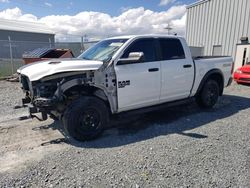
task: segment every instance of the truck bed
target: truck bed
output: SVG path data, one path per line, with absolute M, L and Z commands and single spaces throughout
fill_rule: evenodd
M 225 87 L 227 86 L 229 81 L 231 77 L 231 73 L 233 64 L 233 60 L 232 57 L 228 56 L 196 56 L 198 57 L 193 57 L 193 61 L 195 66 L 195 70 L 197 74 L 195 74 L 195 79 L 194 86 L 192 90 L 192 94 L 191 96 L 196 94 L 198 88 L 202 80 L 205 76 L 205 74 L 212 70 L 218 70 L 222 72 L 223 72 L 224 86 Z
M 205 59 L 218 58 L 222 58 L 229 57 L 231 56 L 195 56 L 194 55 L 193 60 Z

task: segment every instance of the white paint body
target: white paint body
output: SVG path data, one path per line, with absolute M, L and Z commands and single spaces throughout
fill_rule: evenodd
M 103 63 L 98 61 L 92 61 L 76 59 L 62 60 L 55 59 L 55 60 L 41 62 L 22 67 L 18 71 L 19 73 L 28 77 L 31 82 L 44 78 L 44 77 L 60 73 L 81 71 L 96 71 L 95 78 L 96 83 L 92 83 L 92 85 L 98 85 L 98 87 L 103 89 L 108 98 L 110 104 L 112 113 L 117 113 L 125 111 L 147 107 L 167 102 L 189 98 L 195 95 L 200 84 L 206 73 L 213 69 L 217 69 L 223 73 L 224 81 L 224 86 L 226 87 L 231 77 L 232 61 L 232 57 L 227 57 L 213 58 L 193 60 L 188 46 L 185 40 L 181 37 L 161 35 L 140 35 L 136 36 L 127 36 L 112 38 L 113 39 L 128 39 L 127 41 L 113 56 L 108 67 L 112 67 L 115 75 L 116 85 L 112 90 L 105 86 L 105 80 L 109 78 L 103 75 L 110 75 L 107 69 L 101 70 Z M 117 65 L 118 60 L 120 59 L 126 49 L 137 39 L 144 39 L 146 38 L 175 38 L 179 39 L 183 47 L 185 55 L 185 59 L 171 60 L 129 64 Z M 130 80 L 130 84 L 125 87 L 121 88 L 118 87 L 118 82 Z M 153 68 L 159 69 L 153 73 L 148 71 Z M 57 64 L 50 64 L 51 61 L 61 61 Z M 190 68 L 184 68 L 183 65 L 190 65 Z M 110 102 L 110 98 L 117 102 L 115 103 Z
M 224 79 L 224 87 L 226 87 L 231 76 L 232 63 L 233 61 L 231 57 L 224 57 L 203 59 L 193 60 L 188 46 L 185 40 L 181 37 L 168 36 L 171 38 L 178 38 L 181 42 L 183 46 L 186 58 L 184 59 L 162 61 L 115 66 L 116 76 L 117 74 L 117 80 L 130 80 L 130 85 L 123 88 L 118 88 L 118 112 L 126 111 L 159 104 L 183 99 L 191 97 L 195 95 L 203 77 L 211 70 L 218 69 L 223 73 Z M 145 36 L 135 36 L 128 42 L 131 43 L 136 39 L 145 38 Z M 147 72 L 151 68 L 159 68 L 159 72 Z M 119 57 L 124 53 L 122 53 L 127 47 L 125 44 L 124 49 L 120 49 L 120 54 L 116 55 Z M 146 38 L 154 37 L 169 38 L 165 36 L 152 35 L 154 36 L 147 36 Z M 183 68 L 183 66 L 188 64 L 193 66 L 190 68 Z

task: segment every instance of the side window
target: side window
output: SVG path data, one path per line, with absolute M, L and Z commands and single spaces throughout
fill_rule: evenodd
M 174 39 L 168 38 L 170 39 L 165 38 L 167 39 L 160 39 L 160 44 L 162 55 L 162 60 L 170 60 L 179 59 L 183 59 L 185 58 L 185 54 L 183 48 L 183 47 L 179 39 Z
M 124 53 L 122 57 L 123 58 L 128 58 L 129 54 L 129 53 L 134 52 L 143 52 L 144 54 L 144 62 L 149 62 L 156 61 L 157 57 L 156 53 L 156 49 L 154 43 L 154 39 L 141 39 L 143 40 L 139 40 L 132 43 Z

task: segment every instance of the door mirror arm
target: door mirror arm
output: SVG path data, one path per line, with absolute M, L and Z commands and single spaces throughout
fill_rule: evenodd
M 133 52 L 129 53 L 129 54 L 128 58 L 120 58 L 117 63 L 117 65 L 122 65 L 136 63 L 140 63 L 144 61 L 144 53 L 142 52 Z

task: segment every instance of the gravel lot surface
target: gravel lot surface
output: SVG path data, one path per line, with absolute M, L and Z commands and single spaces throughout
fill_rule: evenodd
M 19 88 L 19 84 L 0 81 L 0 187 L 124 187 L 219 187 L 250 187 L 250 87 L 237 85 L 233 85 L 225 90 L 225 94 L 220 100 L 214 109 L 207 111 L 201 110 L 194 104 L 187 106 L 177 107 L 143 115 L 136 120 L 127 123 L 121 122 L 115 127 L 105 131 L 102 137 L 94 141 L 81 143 L 75 141 L 64 139 L 64 134 L 60 127 L 60 123 L 49 120 L 42 122 L 35 120 L 18 121 L 18 117 L 28 114 L 25 109 L 13 110 L 13 106 L 17 105 L 23 94 Z

